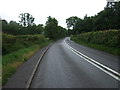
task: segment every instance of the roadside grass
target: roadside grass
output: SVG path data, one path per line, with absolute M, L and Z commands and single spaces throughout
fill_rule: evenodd
M 119 48 L 115 48 L 109 47 L 102 45 L 95 44 L 91 43 L 84 42 L 79 40 L 75 37 L 70 39 L 72 40 L 79 44 L 92 48 L 100 50 L 114 55 L 120 55 L 120 51 L 119 53 L 120 49 Z
M 3 56 L 2 59 L 2 86 L 6 83 L 13 74 L 17 71 L 18 67 L 26 61 L 33 55 L 41 48 L 48 45 L 50 42 L 51 41 L 43 43 L 40 45 L 37 44 L 27 48 L 21 49 L 15 52 L 13 52 L 9 54 Z

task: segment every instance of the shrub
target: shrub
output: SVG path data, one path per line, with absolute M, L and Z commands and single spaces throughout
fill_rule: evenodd
M 3 55 L 13 52 L 14 52 L 21 49 L 29 47 L 35 44 L 41 45 L 41 44 L 46 42 L 50 40 L 47 38 L 45 38 L 45 36 L 41 34 L 35 35 L 18 35 L 16 36 L 8 34 L 3 33 L 2 36 L 3 36 L 2 41 L 3 41 L 2 45 L 3 43 L 2 47 L 2 51 Z
M 106 31 L 101 31 L 91 32 L 79 34 L 80 35 L 76 36 L 79 40 L 89 43 L 97 44 L 106 46 L 114 48 L 118 48 L 120 46 L 118 42 L 118 37 L 119 33 L 118 35 L 118 30 L 104 30 Z

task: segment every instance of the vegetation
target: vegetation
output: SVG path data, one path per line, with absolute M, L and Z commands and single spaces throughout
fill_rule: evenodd
M 25 48 L 12 53 L 8 54 L 4 56 L 3 57 L 2 61 L 3 60 L 2 72 L 3 70 L 2 77 L 2 84 L 4 85 L 13 73 L 15 73 L 18 67 L 22 64 L 28 59 L 31 57 L 29 56 L 31 56 L 40 48 L 39 45 L 35 45 L 28 48 Z
M 2 84 L 4 85 L 10 77 L 17 69 L 20 65 L 26 61 L 38 50 L 44 46 L 48 45 L 51 41 L 59 39 L 65 37 L 67 34 L 67 30 L 64 28 L 60 26 L 58 26 L 58 21 L 50 16 L 49 16 L 47 21 L 46 22 L 46 26 L 43 26 L 43 24 L 38 24 L 37 26 L 34 22 L 33 24 L 35 18 L 30 14 L 28 13 L 21 13 L 19 16 L 20 20 L 18 24 L 16 21 L 10 21 L 9 24 L 6 20 L 2 20 L 2 45 L 2 53 L 3 59 L 2 57 L 3 63 L 2 61 L 3 70 L 3 74 L 2 72 L 3 77 Z
M 33 18 L 33 16 L 31 14 L 27 13 L 21 13 L 19 16 L 19 18 L 22 20 L 19 21 L 21 25 L 26 26 L 31 26 L 33 23 L 35 18 Z
M 48 38 L 44 38 L 46 37 L 43 35 L 18 35 L 19 36 L 10 35 L 3 33 L 3 56 L 2 61 L 3 59 L 2 63 L 3 69 L 3 74 L 2 72 L 3 78 L 2 77 L 3 81 L 3 84 L 5 84 L 5 83 L 8 79 L 17 69 L 20 65 L 26 61 L 38 50 L 44 46 L 49 44 L 49 42 L 50 42 Z
M 58 26 L 58 21 L 54 18 L 53 18 L 50 16 L 49 16 L 47 21 L 46 22 L 46 26 L 43 26 L 43 24 L 37 24 L 39 25 L 32 24 L 34 25 L 30 24 L 28 24 L 30 23 L 26 21 L 28 20 L 26 20 L 22 22 L 22 19 L 21 21 L 22 23 L 27 22 L 27 24 L 23 25 L 25 24 L 20 24 L 14 21 L 10 21 L 9 24 L 6 20 L 2 20 L 2 24 L 3 30 L 2 32 L 9 34 L 16 35 L 26 35 L 30 34 L 28 35 L 39 34 L 46 34 L 44 35 L 52 40 L 54 40 L 62 38 L 66 36 L 67 34 L 67 30 L 64 28 L 60 26 Z M 24 16 L 23 13 L 22 15 Z M 25 19 L 27 19 L 26 17 Z M 28 21 L 30 21 L 29 19 Z M 27 25 L 29 26 L 26 26 Z
M 64 28 L 60 26 L 58 26 L 58 21 L 54 18 L 53 18 L 50 16 L 49 16 L 47 21 L 46 22 L 45 31 L 45 35 L 50 38 L 50 39 L 55 40 L 65 37 L 67 34 L 67 30 Z
M 18 36 L 3 33 L 3 48 L 2 46 L 3 53 L 2 51 L 3 55 L 8 54 L 15 51 L 25 48 L 29 47 L 35 44 L 41 45 L 41 44 L 49 41 L 49 39 L 47 38 L 45 38 L 45 36 L 41 34 L 31 35 L 16 35 Z
M 34 25 L 25 27 L 21 25 L 18 25 L 20 24 L 14 21 L 10 21 L 9 24 L 6 20 L 2 20 L 2 28 L 3 28 L 2 32 L 9 34 L 16 35 L 29 35 L 27 34 L 31 35 L 36 34 L 41 34 L 45 31 L 44 30 L 43 24 L 37 24 L 39 25 L 32 24 Z
M 120 43 L 118 43 L 118 41 L 120 38 L 118 38 L 119 32 L 119 30 L 110 30 L 108 31 L 107 29 L 106 31 L 102 31 L 90 32 L 84 33 L 77 35 L 73 36 L 72 39 L 73 40 L 81 44 L 92 47 L 93 48 L 94 48 L 104 51 L 117 55 L 120 55 L 119 50 L 120 52 Z
M 66 19 L 67 27 L 68 27 L 68 31 L 69 35 L 74 35 L 79 34 L 85 32 L 98 31 L 102 30 L 117 29 L 117 30 L 120 29 L 120 23 L 119 25 L 120 20 L 119 15 L 120 17 L 120 2 L 108 2 L 105 8 L 103 9 L 105 10 L 103 10 L 96 15 L 94 16 L 89 16 L 85 15 L 84 18 L 84 19 L 79 18 L 76 16 L 68 17 L 70 18 Z
M 69 35 L 73 35 L 71 39 L 81 44 L 104 51 L 117 55 L 120 55 L 119 53 L 120 49 L 119 50 L 120 42 L 120 31 L 120 18 L 118 18 L 120 15 L 120 2 L 108 2 L 105 8 L 97 14 L 94 16 L 89 16 L 85 15 L 83 19 L 79 18 L 76 16 L 69 17 L 66 21 Z
M 23 63 L 39 49 L 44 46 L 49 44 L 52 41 L 60 39 L 65 37 L 69 35 L 71 35 L 73 40 L 81 44 L 95 48 L 109 52 L 114 54 L 117 55 L 119 54 L 120 42 L 119 44 L 120 38 L 119 34 L 120 30 L 120 18 L 118 18 L 120 15 L 120 2 L 108 2 L 105 8 L 95 16 L 89 16 L 85 15 L 83 19 L 76 17 L 78 16 L 73 16 L 66 19 L 67 26 L 68 30 L 58 25 L 58 22 L 56 18 L 49 16 L 45 24 L 45 26 L 42 24 L 35 25 L 34 21 L 35 19 L 31 14 L 27 13 L 21 13 L 19 16 L 20 20 L 18 24 L 16 21 L 12 21 L 8 22 L 6 20 L 2 20 L 2 37 L 3 35 L 2 42 L 3 42 L 2 49 L 3 63 L 2 61 L 3 69 L 3 85 L 7 81 L 12 74 L 16 71 L 19 66 Z

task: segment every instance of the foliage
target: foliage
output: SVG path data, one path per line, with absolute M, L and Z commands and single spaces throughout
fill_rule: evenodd
M 41 24 L 35 25 L 35 24 L 31 26 L 24 27 L 20 25 L 16 22 L 14 21 L 10 21 L 10 22 L 9 24 L 6 20 L 2 20 L 2 30 L 3 28 L 2 32 L 15 35 L 25 35 L 32 34 L 30 35 L 35 34 L 41 34 L 45 31 L 44 30 L 43 24 Z
M 106 52 L 114 55 L 120 55 L 119 49 L 117 48 L 113 48 L 102 45 L 92 43 L 81 41 L 76 37 L 75 36 L 71 38 L 72 40 L 82 45 L 92 48 Z
M 67 19 L 66 18 L 67 27 L 69 30 L 72 26 L 73 29 L 75 25 L 78 20 L 78 17 L 77 16 L 73 16 L 71 17 Z
M 120 2 L 113 2 L 109 3 L 109 1 L 107 5 L 104 9 L 105 10 L 103 10 L 96 15 L 94 16 L 89 16 L 85 15 L 84 19 L 78 18 L 74 16 L 75 17 L 71 17 L 67 19 L 66 18 L 67 27 L 74 27 L 71 29 L 73 30 L 70 30 L 70 34 L 74 34 L 73 35 L 82 33 L 83 32 L 99 31 L 102 30 L 117 29 L 117 30 L 120 29 L 120 25 L 119 21 L 120 23 L 120 17 L 119 19 L 120 13 L 120 7 L 119 9 L 120 5 Z M 67 28 L 69 29 L 71 28 Z
M 2 36 L 3 37 L 2 40 L 3 41 L 2 45 L 3 43 L 2 50 L 3 55 L 13 52 L 14 52 L 20 49 L 24 48 L 29 47 L 35 44 L 39 44 L 47 42 L 49 40 L 47 37 L 46 39 L 44 35 L 38 35 L 40 34 L 36 35 L 18 35 L 16 36 L 8 34 L 3 33 Z
M 35 18 L 32 18 L 34 17 L 30 14 L 28 13 L 21 13 L 19 16 L 19 18 L 22 20 L 19 21 L 21 25 L 25 26 L 29 26 L 33 25 L 33 23 Z
M 3 46 L 2 48 L 3 52 L 2 50 L 3 54 L 2 63 L 3 71 L 2 76 L 3 74 L 3 82 L 1 83 L 5 84 L 6 82 L 12 74 L 16 71 L 19 66 L 27 60 L 38 50 L 44 46 L 48 45 L 50 42 L 51 41 L 47 38 L 45 38 L 45 36 L 40 34 L 32 35 L 18 35 L 16 36 L 8 34 L 3 33 L 2 36 L 3 34 Z
M 53 18 L 50 16 L 49 15 L 47 22 L 46 20 L 46 25 L 44 28 L 43 24 L 41 24 L 35 25 L 35 24 L 31 26 L 31 25 L 24 27 L 20 25 L 16 22 L 14 21 L 10 21 L 9 24 L 6 20 L 2 20 L 2 28 L 3 26 L 2 30 L 3 28 L 2 32 L 5 33 L 15 35 L 32 35 L 39 34 L 43 34 L 49 38 L 53 40 L 57 40 L 57 39 L 65 37 L 67 34 L 67 30 L 64 28 L 60 26 L 58 26 L 58 21 L 54 18 Z
M 57 40 L 57 39 L 65 37 L 67 33 L 66 29 L 60 26 L 58 26 L 58 21 L 54 18 L 53 18 L 50 16 L 49 16 L 47 21 L 46 22 L 45 31 L 45 35 L 51 39 L 53 40 Z
M 2 72 L 3 70 L 2 77 L 3 75 L 2 80 L 2 84 L 4 85 L 13 73 L 15 73 L 18 67 L 24 62 L 32 55 L 36 52 L 36 50 L 40 49 L 39 48 L 39 45 L 33 45 L 33 46 L 19 50 L 15 52 L 13 52 L 4 56 L 3 57 Z M 26 57 L 25 54 L 29 55 L 29 57 Z M 31 53 L 32 50 L 33 53 Z
M 113 51 L 113 49 L 117 50 L 118 48 L 118 51 L 120 47 L 120 43 L 117 42 L 120 40 L 119 35 L 120 34 L 119 30 L 106 30 L 104 31 L 100 31 L 92 32 L 82 33 L 78 35 L 73 36 L 72 38 L 73 40 L 82 42 L 90 44 L 100 45 L 104 47 L 112 48 Z

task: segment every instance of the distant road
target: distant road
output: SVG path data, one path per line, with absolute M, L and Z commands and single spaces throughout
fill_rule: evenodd
M 118 57 L 113 55 L 109 54 L 93 49 L 80 45 L 70 40 L 70 38 L 65 38 L 67 39 L 60 40 L 53 44 L 48 50 L 44 56 L 33 79 L 31 86 L 31 88 L 118 88 L 118 81 L 120 81 L 120 78 L 118 78 L 120 75 L 118 72 Z

